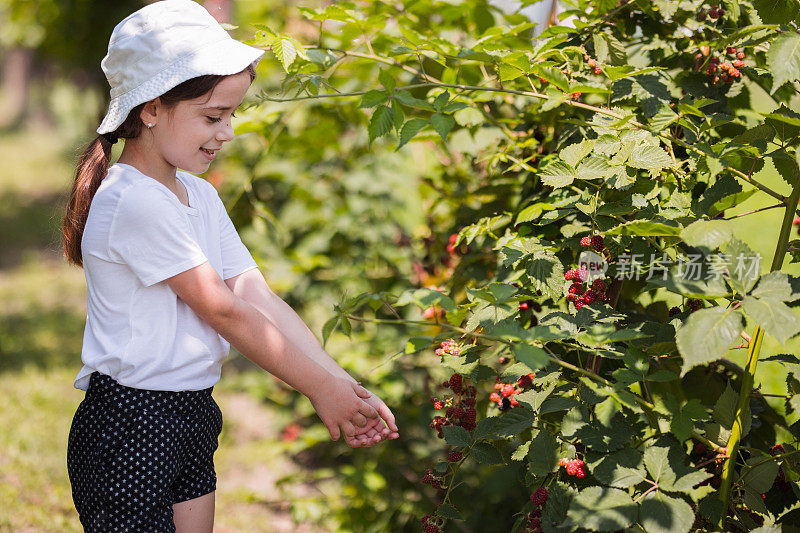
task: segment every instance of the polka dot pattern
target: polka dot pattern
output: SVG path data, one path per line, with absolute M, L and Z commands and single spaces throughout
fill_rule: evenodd
M 89 387 L 74 416 L 68 438 L 67 463 L 73 498 L 81 522 L 86 532 L 175 532 L 172 505 L 210 493 L 216 489 L 216 476 L 213 459 L 222 427 L 222 413 L 211 395 L 213 388 L 194 391 L 154 391 L 125 387 L 106 375 L 96 372 L 91 375 Z

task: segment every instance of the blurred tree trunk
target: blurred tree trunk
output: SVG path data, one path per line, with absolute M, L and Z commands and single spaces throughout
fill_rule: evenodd
M 233 0 L 206 0 L 204 4 L 206 8 L 219 23 L 231 23 L 231 18 L 233 6 Z
M 32 73 L 34 50 L 30 48 L 16 47 L 6 51 L 2 68 L 2 85 L 0 85 L 0 93 L 3 97 L 0 101 L 0 129 L 11 129 L 20 125 L 26 114 L 28 105 L 29 89 Z

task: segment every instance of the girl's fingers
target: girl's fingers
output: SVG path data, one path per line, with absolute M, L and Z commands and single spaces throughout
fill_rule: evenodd
M 363 428 L 367 427 L 367 418 L 359 413 L 355 413 L 357 414 L 352 418 L 352 422 L 357 426 L 361 428 Z
M 359 384 L 353 383 L 353 386 L 354 390 L 359 397 L 363 399 L 369 398 L 372 395 L 369 391 Z
M 367 418 L 372 419 L 380 418 L 377 410 L 369 404 L 362 400 L 359 405 L 358 412 Z

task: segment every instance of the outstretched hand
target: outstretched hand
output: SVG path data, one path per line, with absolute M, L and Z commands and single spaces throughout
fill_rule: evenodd
M 356 427 L 356 435 L 353 436 L 360 442 L 359 446 L 370 446 L 387 439 L 395 439 L 399 437 L 399 430 L 396 424 L 394 416 L 391 411 L 381 399 L 373 393 L 362 387 L 357 390 L 358 396 L 374 408 L 381 417 L 367 419 L 366 424 L 362 427 Z

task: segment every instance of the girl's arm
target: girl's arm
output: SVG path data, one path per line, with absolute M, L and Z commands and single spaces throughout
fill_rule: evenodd
M 293 309 L 271 290 L 259 269 L 251 269 L 237 276 L 225 280 L 226 284 L 236 296 L 253 306 L 272 322 L 298 349 L 332 374 L 350 382 L 357 383 L 321 346 L 314 335 Z M 381 428 L 381 433 L 384 438 L 396 438 L 398 429 L 391 411 L 378 397 L 371 394 L 367 400 L 378 412 L 388 425 L 389 429 Z
M 362 446 L 370 440 L 363 435 L 365 426 L 371 426 L 368 419 L 380 419 L 377 410 L 361 397 L 370 397 L 368 391 L 354 382 L 334 375 L 294 345 L 277 325 L 248 303 L 234 295 L 208 261 L 172 277 L 166 280 L 171 289 L 199 316 L 241 353 L 259 366 L 290 385 L 309 398 L 317 413 L 328 429 L 333 440 L 338 440 L 341 431 L 350 446 Z

